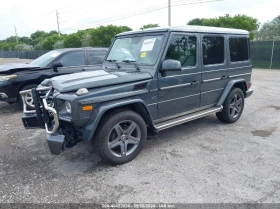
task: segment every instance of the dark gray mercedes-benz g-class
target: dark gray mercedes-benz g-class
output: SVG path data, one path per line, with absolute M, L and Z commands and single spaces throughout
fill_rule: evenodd
M 252 68 L 249 44 L 249 32 L 242 30 L 192 26 L 159 28 L 123 33 L 116 36 L 103 64 L 100 70 L 55 77 L 45 81 L 36 89 L 21 91 L 22 96 L 32 91 L 36 111 L 28 111 L 24 105 L 23 123 L 26 128 L 45 128 L 47 140 L 51 153 L 57 155 L 67 147 L 71 147 L 81 141 L 92 140 L 93 146 L 104 160 L 111 164 L 121 164 L 130 161 L 139 154 L 145 142 L 148 133 L 153 133 L 214 113 L 220 121 L 228 123 L 236 122 L 241 116 L 244 106 L 244 99 L 250 96 L 253 92 L 251 85 L 251 76 Z

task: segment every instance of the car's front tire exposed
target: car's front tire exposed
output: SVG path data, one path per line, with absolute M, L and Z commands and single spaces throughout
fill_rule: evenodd
M 229 94 L 226 100 L 223 105 L 223 110 L 220 112 L 216 113 L 217 118 L 221 121 L 227 123 L 233 123 L 237 121 L 240 117 L 243 111 L 244 107 L 244 95 L 243 91 L 239 88 L 233 88 Z
M 34 110 L 35 108 L 34 103 L 31 92 L 27 94 L 26 93 L 25 102 L 26 104 L 28 109 L 30 110 Z M 38 85 L 36 84 L 29 84 L 31 85 L 27 85 L 22 88 L 21 91 L 33 89 L 33 88 L 37 88 Z M 22 106 L 23 104 L 23 103 L 21 95 L 19 93 L 19 101 Z
M 97 150 L 101 158 L 106 162 L 110 164 L 117 165 L 126 163 L 132 160 L 139 154 L 143 147 L 146 140 L 147 134 L 147 129 L 146 124 L 142 117 L 137 113 L 131 110 L 123 109 L 112 111 L 107 114 L 103 117 L 93 141 L 93 145 L 95 150 Z

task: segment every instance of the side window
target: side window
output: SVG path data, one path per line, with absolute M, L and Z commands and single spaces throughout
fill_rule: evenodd
M 61 58 L 60 59 L 59 61 L 61 61 L 63 65 L 63 67 L 74 66 L 86 65 L 85 64 L 85 57 L 84 52 L 72 52 L 74 53 L 70 53 L 65 55 Z
M 203 53 L 203 64 L 205 65 L 209 65 L 220 64 L 224 62 L 224 37 L 218 36 L 210 36 L 208 37 L 203 37 L 202 41 Z
M 195 66 L 196 64 L 196 46 L 197 40 L 195 36 L 179 35 L 172 35 L 168 48 L 165 59 L 172 59 L 180 61 L 183 68 L 184 67 Z
M 89 65 L 102 64 L 105 56 L 106 54 L 106 52 L 102 51 L 89 51 L 88 54 L 88 59 Z
M 248 54 L 249 56 L 248 49 L 248 38 L 246 37 L 241 37 L 239 38 L 229 38 L 230 56 L 231 62 L 245 61 L 249 59 Z

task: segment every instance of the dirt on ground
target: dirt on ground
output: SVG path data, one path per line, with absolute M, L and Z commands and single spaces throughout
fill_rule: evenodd
M 157 203 L 161 202 L 170 203 L 234 203 L 253 202 L 280 203 L 280 92 L 280 71 L 255 69 L 254 68 L 252 78 L 254 93 L 250 98 L 246 99 L 245 109 L 239 121 L 233 124 L 225 124 L 216 119 L 215 114 L 160 132 L 156 137 L 149 137 L 145 147 L 138 157 L 131 162 L 123 165 L 114 167 L 106 165 L 93 153 L 90 142 L 81 143 L 57 156 L 51 155 L 47 145 L 44 130 L 24 130 L 21 120 L 22 109 L 17 105 L 0 104 L 0 203 L 44 203 L 48 202 L 57 203 L 111 202 L 116 203 Z

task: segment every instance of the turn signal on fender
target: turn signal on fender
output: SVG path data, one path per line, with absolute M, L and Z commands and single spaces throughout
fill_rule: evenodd
M 88 111 L 93 110 L 93 106 L 91 105 L 87 105 L 89 106 L 83 106 L 82 109 L 84 111 Z

